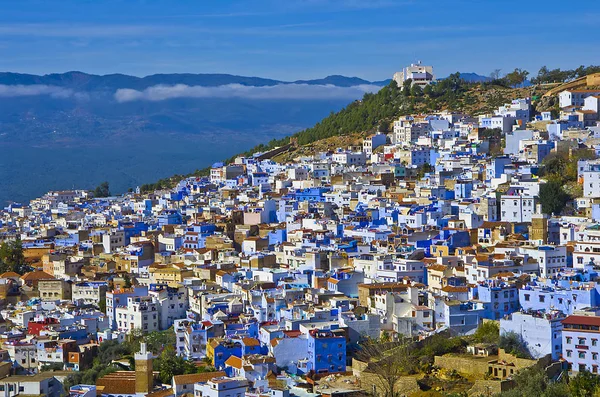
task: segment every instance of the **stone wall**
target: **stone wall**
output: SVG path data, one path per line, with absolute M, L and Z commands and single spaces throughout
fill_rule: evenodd
M 449 370 L 455 370 L 460 373 L 465 374 L 479 375 L 482 376 L 488 372 L 488 361 L 494 360 L 496 356 L 484 357 L 486 358 L 467 357 L 451 356 L 448 355 L 444 356 L 434 356 L 434 363 L 435 366 Z
M 499 394 L 510 389 L 514 386 L 512 381 L 506 380 L 501 381 L 499 380 L 476 380 L 472 388 L 468 390 L 467 395 L 470 396 L 491 396 Z
M 516 356 L 506 353 L 504 349 L 499 349 L 498 354 L 498 361 L 505 361 L 514 364 L 517 370 L 530 367 L 539 362 L 536 360 L 517 358 Z M 545 366 L 546 365 L 546 358 L 544 357 L 539 360 L 540 363 Z
M 364 372 L 359 376 L 361 388 L 368 393 L 372 392 L 374 385 L 378 396 L 379 395 L 383 395 L 385 391 L 385 387 L 382 383 L 382 379 L 372 373 Z M 407 396 L 420 391 L 416 378 L 411 376 L 401 376 L 395 384 L 395 390 L 398 396 Z
M 587 76 L 586 77 L 586 82 L 588 87 L 591 86 L 600 86 L 600 73 L 595 73 Z

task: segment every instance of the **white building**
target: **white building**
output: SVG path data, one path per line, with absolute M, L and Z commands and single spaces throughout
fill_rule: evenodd
M 584 106 L 584 102 L 587 97 L 600 94 L 600 91 L 588 90 L 566 90 L 559 93 L 559 104 L 561 108 L 563 108 L 571 106 L 575 106 L 579 107 Z
M 500 320 L 500 334 L 504 335 L 511 332 L 517 334 L 534 359 L 539 359 L 551 353 L 553 361 L 559 359 L 562 352 L 562 330 L 563 326 L 561 321 L 565 317 L 558 312 L 554 313 L 542 313 L 534 312 L 531 314 L 520 312 L 515 312 Z
M 129 332 L 135 329 L 138 329 L 145 333 L 160 330 L 159 323 L 159 307 L 158 303 L 152 301 L 152 297 L 128 297 L 126 306 L 118 306 L 115 310 L 117 330 L 124 332 Z
M 593 242 L 577 242 L 573 254 L 573 267 L 577 269 L 582 269 L 592 261 L 598 265 L 600 262 L 600 242 Z
M 392 140 L 392 144 L 408 144 L 416 142 L 421 136 L 429 136 L 429 123 L 419 123 L 415 122 L 410 118 L 405 118 L 394 121 Z
M 417 63 L 404 68 L 400 72 L 396 72 L 393 76 L 393 80 L 397 83 L 399 87 L 403 87 L 403 83 L 410 78 L 412 80 L 412 84 L 416 84 L 423 87 L 429 84 L 435 80 L 432 66 L 423 66 L 420 61 Z
M 386 141 L 386 135 L 379 133 L 377 134 L 373 134 L 369 136 L 363 140 L 363 152 L 370 156 L 376 148 L 380 146 L 385 145 Z
M 74 284 L 72 288 L 72 300 L 75 302 L 80 301 L 84 304 L 90 304 L 99 305 L 99 302 L 105 301 L 106 297 L 107 287 L 107 282 L 102 282 L 87 281 Z
M 552 277 L 558 273 L 560 269 L 563 269 L 567 267 L 567 250 L 566 246 L 561 246 L 541 245 L 543 246 L 531 247 L 520 247 L 519 251 L 524 254 L 536 259 L 539 265 L 539 272 L 542 277 Z
M 594 171 L 585 171 L 582 173 L 583 177 L 583 193 L 584 197 L 595 198 L 600 197 L 600 171 L 592 170 Z
M 517 194 L 515 195 L 502 195 L 500 204 L 501 214 L 500 220 L 503 222 L 520 223 L 527 222 L 531 222 L 532 216 L 535 212 L 537 198 L 533 196 Z
M 340 152 L 333 154 L 332 159 L 333 162 L 344 165 L 356 165 L 358 166 L 366 164 L 366 154 L 363 152 L 355 152 L 343 151 L 345 152 Z
M 600 338 L 600 317 L 594 316 L 587 316 L 571 315 L 562 321 L 563 326 L 562 337 L 562 358 L 568 362 L 571 371 L 578 372 L 586 370 L 594 374 L 598 374 L 600 346 L 598 342 Z
M 194 389 L 194 397 L 244 397 L 248 386 L 248 381 L 244 378 L 233 378 L 221 377 L 212 379 L 205 384 L 195 384 Z

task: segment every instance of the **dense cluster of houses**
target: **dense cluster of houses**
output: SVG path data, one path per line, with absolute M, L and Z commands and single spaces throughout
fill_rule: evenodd
M 567 364 L 571 370 L 598 373 L 600 346 L 600 287 L 596 282 L 600 257 L 600 160 L 581 160 L 577 166 L 584 194 L 574 202 L 578 215 L 544 214 L 541 209 L 539 168 L 544 158 L 557 150 L 600 152 L 600 132 L 591 111 L 598 113 L 599 91 L 560 93 L 561 116 L 554 120 L 549 112 L 533 117 L 530 98 L 516 99 L 491 114 L 477 117 L 451 112 L 405 116 L 395 121 L 390 134 L 379 133 L 366 137 L 361 145 L 302 157 L 291 163 L 275 163 L 267 153 L 212 165 L 209 177 L 184 179 L 173 189 L 143 194 L 135 192 L 116 197 L 94 198 L 86 190 L 51 192 L 25 205 L 13 203 L 0 212 L 0 243 L 20 239 L 32 270 L 22 275 L 10 271 L 0 275 L 1 316 L 0 329 L 0 389 L 8 397 L 24 394 L 59 395 L 58 376 L 43 370 L 49 367 L 70 371 L 88 370 L 104 340 L 124 341 L 130 332 L 173 331 L 178 355 L 195 362 L 208 360 L 218 373 L 174 376 L 171 384 L 156 392 L 152 375 L 152 355 L 144 345 L 136 357 L 135 374 L 109 374 L 94 385 L 74 385 L 71 395 L 128 397 L 134 395 L 239 397 L 245 395 L 318 395 L 296 387 L 300 377 L 344 373 L 348 370 L 349 353 L 361 340 L 405 337 L 424 338 L 444 330 L 456 335 L 471 335 L 485 319 L 499 321 L 501 333 L 515 332 L 535 359 L 548 355 Z M 491 155 L 489 129 L 501 132 L 504 152 Z M 546 120 L 547 132 L 527 128 L 528 122 Z

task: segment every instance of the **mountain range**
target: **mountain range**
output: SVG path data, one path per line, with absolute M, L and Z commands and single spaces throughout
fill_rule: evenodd
M 359 78 L 334 75 L 320 79 L 289 81 L 222 74 L 158 74 L 142 77 L 114 74 L 102 76 L 73 71 L 59 74 L 35 75 L 5 72 L 0 74 L 0 206 L 9 201 L 26 201 L 51 190 L 78 188 L 92 188 L 103 181 L 108 181 L 114 194 L 177 173 L 188 173 L 272 139 L 278 139 L 310 126 L 367 93 L 376 91 L 392 80 L 370 81 Z M 486 77 L 464 73 L 465 80 L 478 81 Z

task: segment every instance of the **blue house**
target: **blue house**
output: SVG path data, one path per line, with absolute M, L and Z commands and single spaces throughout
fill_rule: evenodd
M 308 188 L 296 192 L 296 200 L 299 202 L 307 201 L 318 202 L 325 202 L 326 200 L 323 194 L 330 190 L 329 189 L 320 187 L 316 187 L 312 188 Z
M 166 225 L 174 225 L 183 223 L 183 219 L 180 213 L 176 210 L 163 210 L 158 217 L 158 224 L 160 228 Z
M 234 356 L 241 358 L 243 355 L 243 347 L 241 342 L 237 340 L 232 340 L 214 339 L 209 342 L 209 347 L 206 352 L 209 353 L 209 357 L 213 358 L 213 366 L 217 369 L 221 370 L 225 368 L 225 363 L 229 357 Z
M 308 357 L 307 370 L 317 373 L 337 373 L 346 371 L 346 338 L 343 330 L 311 330 L 308 335 Z
M 482 316 L 483 318 L 497 320 L 507 315 L 517 311 L 519 308 L 519 296 L 517 287 L 514 285 L 503 284 L 499 285 L 485 284 L 481 284 L 473 289 L 474 298 L 478 298 L 479 302 L 483 304 L 484 311 Z
M 519 300 L 520 304 L 524 310 L 543 310 L 547 311 L 554 310 L 558 310 L 568 315 L 573 314 L 574 310 L 579 310 L 590 307 L 596 307 L 600 305 L 600 297 L 598 285 L 593 288 L 578 288 L 580 283 L 574 282 L 569 288 L 565 288 L 543 285 L 528 285 L 519 291 Z
M 268 354 L 267 346 L 262 346 L 260 342 L 257 338 L 247 337 L 243 337 L 245 338 L 241 338 L 242 347 L 244 355 L 263 354 Z

